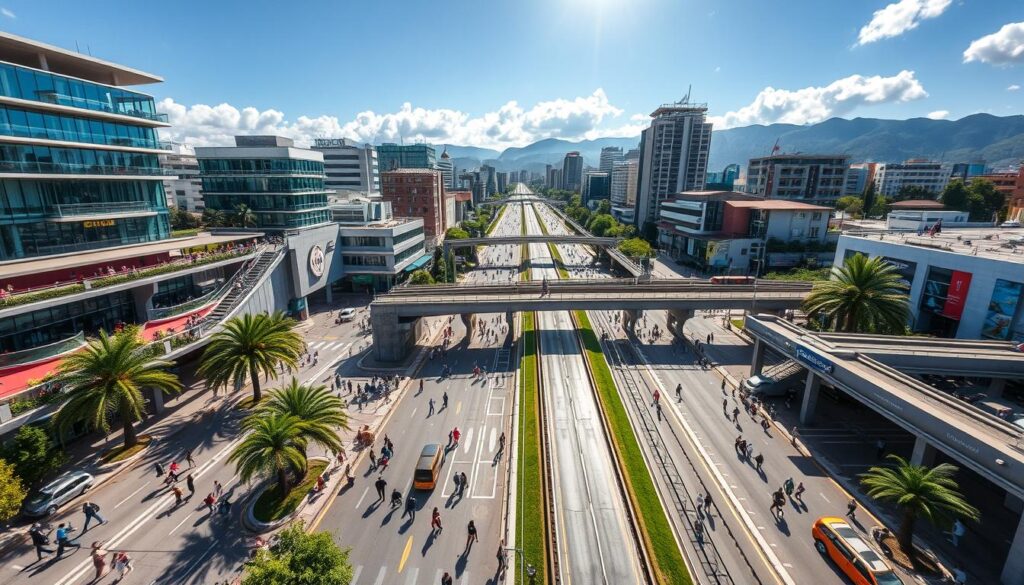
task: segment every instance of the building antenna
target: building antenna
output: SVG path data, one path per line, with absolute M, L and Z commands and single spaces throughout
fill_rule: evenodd
M 683 104 L 687 104 L 689 103 L 692 90 L 692 84 L 689 84 L 687 92 L 680 102 L 681 106 Z
M 81 53 L 78 41 L 77 40 L 75 41 L 76 45 L 76 51 L 77 53 Z
M 775 154 L 781 150 L 779 144 L 779 142 L 780 138 L 777 138 L 774 145 L 771 150 L 770 156 L 774 156 Z

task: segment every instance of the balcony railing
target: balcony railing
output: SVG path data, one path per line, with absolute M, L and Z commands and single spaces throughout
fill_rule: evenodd
M 225 285 L 222 286 L 207 293 L 201 296 L 176 305 L 151 309 L 147 310 L 148 320 L 153 321 L 182 314 L 204 306 L 225 292 Z
M 228 176 L 263 176 L 270 175 L 293 176 L 310 176 L 322 178 L 326 177 L 323 171 L 303 170 L 273 169 L 233 170 L 210 170 L 200 169 L 200 175 L 205 177 Z
M 54 92 L 38 92 L 39 101 L 43 102 L 89 110 L 141 118 L 165 123 L 169 121 L 168 115 L 163 113 L 154 113 L 133 109 L 120 109 L 111 107 L 107 102 L 82 98 Z
M 53 217 L 72 217 L 94 215 L 106 215 L 151 212 L 157 211 L 147 202 L 140 201 L 136 202 L 108 203 L 59 204 L 51 206 L 49 215 Z
M 0 173 L 25 173 L 58 174 L 107 175 L 142 176 L 146 175 L 155 176 L 174 176 L 178 174 L 174 170 L 157 167 L 120 166 L 108 165 L 93 165 L 73 163 L 52 163 L 17 161 L 0 161 Z
M 76 349 L 85 344 L 84 332 L 80 332 L 69 338 L 45 345 L 17 351 L 0 354 L 0 368 L 29 363 L 57 356 Z
M 106 145 L 112 146 L 168 150 L 172 150 L 172 142 L 149 140 L 118 136 L 108 136 L 99 134 L 72 132 L 56 129 L 46 129 L 14 124 L 0 124 L 0 135 L 46 140 L 55 140 L 80 143 Z

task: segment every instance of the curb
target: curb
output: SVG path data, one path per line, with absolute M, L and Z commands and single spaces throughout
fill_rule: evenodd
M 256 490 L 250 490 L 249 495 L 246 500 L 244 511 L 241 515 L 241 522 L 243 527 L 250 532 L 262 534 L 276 530 L 290 523 L 298 517 L 312 502 L 305 496 L 300 504 L 288 515 L 280 519 L 270 522 L 263 522 L 256 519 L 254 515 L 255 503 L 264 492 L 273 486 L 273 481 L 267 481 Z M 325 457 L 315 456 L 307 459 L 307 463 L 314 461 L 324 461 L 327 465 L 326 471 L 330 469 L 332 461 Z M 330 488 L 325 487 L 325 491 Z

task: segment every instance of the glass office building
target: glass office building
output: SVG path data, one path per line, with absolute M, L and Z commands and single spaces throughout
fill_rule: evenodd
M 156 113 L 153 97 L 121 86 L 162 81 L 159 77 L 88 58 L 6 34 L 0 44 L 0 261 L 21 259 L 163 240 L 171 235 L 158 155 L 170 147 L 158 138 L 156 128 L 168 125 L 165 115 Z
M 233 226 L 269 230 L 299 229 L 327 223 L 331 220 L 327 197 L 332 191 L 325 187 L 325 173 L 322 153 L 307 149 L 295 148 L 291 139 L 273 136 L 237 136 L 235 147 L 196 147 L 196 155 L 199 162 L 203 196 L 206 208 L 222 211 L 228 223 Z M 245 209 L 251 210 L 252 214 L 242 214 Z
M 402 145 L 391 143 L 385 143 L 376 147 L 377 153 L 378 167 L 381 172 L 398 169 L 409 168 L 415 168 L 438 169 L 435 150 L 430 144 L 420 144 Z

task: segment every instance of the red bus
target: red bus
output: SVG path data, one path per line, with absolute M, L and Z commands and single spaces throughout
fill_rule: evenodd
M 712 284 L 732 284 L 736 285 L 749 284 L 754 284 L 756 279 L 752 276 L 714 276 L 709 279 Z

